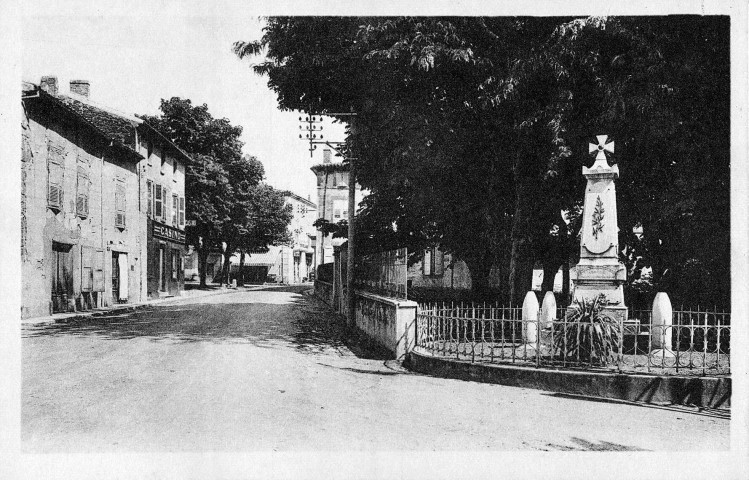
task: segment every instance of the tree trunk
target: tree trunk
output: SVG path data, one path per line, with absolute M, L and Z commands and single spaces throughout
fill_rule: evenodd
M 530 240 L 523 238 L 514 238 L 512 245 L 508 284 L 510 289 L 509 294 L 511 303 L 516 304 L 522 303 L 525 294 L 532 289 L 533 261 L 529 246 Z
M 200 288 L 206 288 L 207 266 L 207 260 L 209 253 L 209 249 L 206 245 L 202 245 L 197 249 L 199 262 L 199 266 Z M 199 242 L 202 243 L 202 240 Z
M 543 276 L 541 288 L 542 295 L 545 295 L 545 292 L 554 290 L 554 281 L 557 273 L 561 264 L 557 259 L 547 259 L 543 264 Z
M 471 279 L 471 291 L 479 298 L 486 298 L 491 294 L 489 281 L 492 265 L 491 261 L 487 258 L 473 257 L 465 258 L 464 260 L 469 270 Z
M 567 305 L 571 302 L 570 293 L 570 274 L 569 272 L 570 268 L 569 255 L 562 264 L 563 272 L 562 299 L 563 305 Z
M 227 244 L 227 246 L 223 253 L 223 261 L 221 279 L 222 283 L 229 285 L 230 283 L 229 279 L 230 273 L 230 260 L 233 253 L 233 248 L 230 248 L 230 245 Z
M 511 238 L 511 249 L 508 281 L 510 302 L 514 304 L 521 303 L 526 293 L 532 289 L 533 260 L 532 239 L 533 201 L 531 197 L 534 190 L 530 182 L 518 182 L 516 189 L 516 201 Z
M 243 286 L 244 284 L 244 259 L 245 253 L 244 249 L 239 249 L 240 260 L 239 261 L 239 270 L 237 278 L 237 281 L 239 286 Z

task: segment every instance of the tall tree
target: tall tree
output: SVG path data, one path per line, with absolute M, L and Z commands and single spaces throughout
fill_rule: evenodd
M 143 117 L 194 158 L 186 168 L 187 217 L 196 221 L 195 227 L 187 227 L 187 240 L 195 246 L 199 257 L 199 270 L 201 286 L 206 285 L 206 263 L 210 251 L 222 250 L 224 258 L 221 281 L 228 282 L 230 259 L 238 248 L 249 249 L 263 248 L 270 244 L 286 241 L 285 230 L 291 218 L 281 194 L 268 185 L 263 184 L 264 170 L 262 163 L 255 157 L 242 155 L 241 127 L 232 125 L 227 118 L 216 119 L 209 113 L 207 105 L 193 106 L 190 100 L 174 97 L 169 100 L 161 100 L 161 116 Z
M 654 269 L 656 285 L 680 297 L 697 285 L 706 288 L 715 303 L 728 299 L 728 144 L 728 24 L 726 17 L 523 18 L 519 17 L 339 18 L 335 17 L 285 18 L 270 18 L 262 40 L 235 45 L 240 57 L 266 52 L 266 60 L 254 70 L 269 77 L 269 85 L 278 95 L 280 108 L 324 112 L 357 111 L 357 133 L 349 139 L 358 159 L 359 182 L 373 193 L 360 214 L 373 235 L 414 242 L 437 241 L 468 263 L 476 288 L 484 288 L 488 267 L 500 271 L 510 297 L 519 300 L 530 287 L 532 266 L 540 260 L 549 276 L 576 253 L 584 179 L 579 170 L 589 163 L 586 144 L 592 134 L 614 134 L 623 163 L 619 191 L 620 246 Z M 644 240 L 637 240 L 631 230 L 641 224 Z

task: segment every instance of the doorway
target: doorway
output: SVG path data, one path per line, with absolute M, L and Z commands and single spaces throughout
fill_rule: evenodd
M 73 297 L 73 270 L 72 245 L 55 242 L 53 242 L 52 255 L 52 309 L 53 313 L 58 313 L 70 311 L 70 304 Z
M 129 281 L 128 276 L 128 257 L 127 253 L 112 251 L 112 300 L 116 303 L 126 303 L 128 300 L 128 285 Z
M 162 243 L 159 247 L 159 291 L 163 292 L 166 291 L 166 280 L 167 282 L 166 273 L 166 256 L 165 247 Z

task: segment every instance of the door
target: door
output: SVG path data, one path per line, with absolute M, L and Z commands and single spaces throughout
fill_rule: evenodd
M 53 313 L 59 313 L 68 311 L 69 300 L 73 299 L 73 282 L 72 245 L 53 242 L 52 263 L 52 305 Z
M 165 265 L 166 260 L 165 249 L 164 245 L 160 245 L 159 250 L 159 290 L 162 292 L 166 290 L 166 263 Z
M 128 253 L 119 253 L 118 257 L 119 271 L 119 288 L 116 293 L 118 301 L 125 304 L 129 298 L 129 274 Z
M 117 302 L 119 297 L 120 287 L 120 269 L 119 252 L 112 251 L 112 288 L 111 292 L 113 302 Z

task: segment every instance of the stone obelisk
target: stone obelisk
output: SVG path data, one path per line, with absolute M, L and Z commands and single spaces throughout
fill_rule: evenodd
M 608 141 L 607 135 L 597 135 L 598 144 L 589 144 L 589 153 L 596 153 L 594 164 L 589 168 L 583 166 L 582 173 L 587 179 L 581 235 L 580 260 L 575 271 L 573 298 L 577 300 L 585 299 L 590 300 L 601 294 L 605 295 L 608 304 L 605 310 L 611 315 L 626 321 L 627 317 L 627 309 L 624 303 L 623 284 L 626 280 L 626 268 L 618 259 L 618 235 L 615 180 L 619 175 L 618 165 L 608 165 L 606 153 L 614 153 L 614 141 Z

